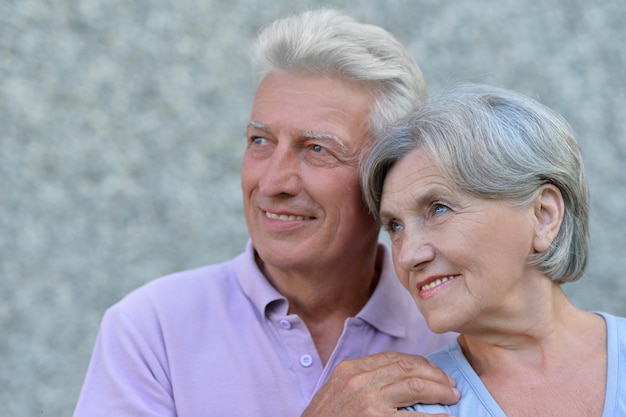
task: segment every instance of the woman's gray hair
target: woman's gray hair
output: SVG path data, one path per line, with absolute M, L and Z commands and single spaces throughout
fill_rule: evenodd
M 254 49 L 255 64 L 262 77 L 273 71 L 285 71 L 291 73 L 301 73 L 325 76 L 337 76 L 356 82 L 361 82 L 373 95 L 373 104 L 369 124 L 371 134 L 378 137 L 383 127 L 402 118 L 427 98 L 427 90 L 420 70 L 415 61 L 401 43 L 387 31 L 377 26 L 357 22 L 333 9 L 320 9 L 280 19 L 272 23 L 261 31 Z
M 396 162 L 417 148 L 426 150 L 447 180 L 459 189 L 481 198 L 506 200 L 516 205 L 525 206 L 533 200 L 542 185 L 551 183 L 560 190 L 564 200 L 564 218 L 557 236 L 547 251 L 536 254 L 532 262 L 555 282 L 561 283 L 578 280 L 583 274 L 587 263 L 589 235 L 589 197 L 579 142 L 569 123 L 558 113 L 530 98 L 512 91 L 483 85 L 464 84 L 452 89 L 437 99 L 431 101 L 390 127 L 383 140 L 379 140 L 364 159 L 361 168 L 361 178 L 365 201 L 373 214 L 378 218 L 384 180 L 386 175 Z

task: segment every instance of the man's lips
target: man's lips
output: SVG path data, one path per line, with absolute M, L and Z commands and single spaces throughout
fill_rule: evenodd
M 283 214 L 273 213 L 268 211 L 264 211 L 266 217 L 274 220 L 287 221 L 297 221 L 312 220 L 313 218 L 314 217 L 298 215 L 290 214 Z

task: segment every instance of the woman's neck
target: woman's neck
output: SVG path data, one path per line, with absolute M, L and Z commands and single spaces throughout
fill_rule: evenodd
M 508 332 L 466 334 L 459 336 L 459 343 L 466 358 L 494 398 L 508 416 L 540 415 L 563 416 L 601 416 L 606 388 L 607 358 L 607 342 L 606 325 L 602 316 L 575 308 L 563 294 L 546 317 L 535 321 L 521 319 L 512 323 Z M 534 317 L 534 313 L 528 313 L 528 317 Z

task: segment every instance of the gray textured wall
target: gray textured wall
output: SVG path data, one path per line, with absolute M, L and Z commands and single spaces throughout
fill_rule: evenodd
M 248 62 L 248 46 L 260 26 L 285 13 L 323 4 L 344 9 L 359 19 L 379 24 L 394 32 L 417 57 L 432 91 L 456 81 L 487 82 L 528 93 L 563 113 L 579 132 L 584 148 L 593 198 L 592 255 L 587 278 L 566 288 L 577 304 L 626 316 L 625 246 L 626 198 L 626 83 L 623 76 L 626 65 L 626 4 L 623 0 L 465 1 L 426 0 L 265 2 L 250 0 L 3 0 L 0 4 L 0 292 L 0 416 L 70 416 L 77 398 L 103 310 L 130 290 L 160 275 L 229 258 L 241 251 L 247 237 L 242 213 L 238 170 L 249 106 L 255 85 Z

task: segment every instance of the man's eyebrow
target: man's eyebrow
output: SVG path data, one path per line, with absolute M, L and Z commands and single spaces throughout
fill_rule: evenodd
M 344 151 L 347 151 L 347 147 L 344 143 L 338 136 L 324 132 L 308 131 L 304 131 L 299 134 L 301 138 L 321 140 L 334 142 L 336 144 Z M 256 121 L 252 120 L 248 122 L 248 127 L 250 127 L 261 130 L 265 132 L 271 133 L 271 128 L 263 123 Z
M 248 127 L 250 127 L 254 128 L 268 132 L 272 131 L 271 130 L 268 126 L 262 123 L 255 121 L 252 120 L 248 122 Z
M 320 140 L 331 141 L 337 144 L 343 151 L 347 151 L 347 147 L 341 139 L 335 135 L 323 132 L 305 131 L 299 136 L 307 138 Z

